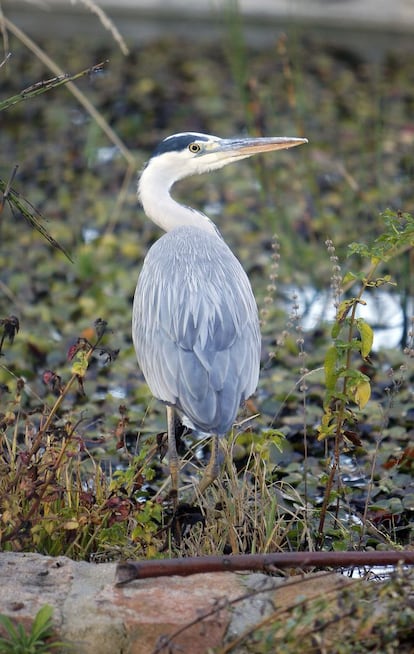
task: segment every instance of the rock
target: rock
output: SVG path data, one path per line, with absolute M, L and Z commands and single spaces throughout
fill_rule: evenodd
M 185 630 L 174 642 L 192 654 L 204 654 L 207 648 L 220 644 L 230 621 L 230 611 L 226 608 L 227 600 L 233 599 L 244 592 L 241 576 L 230 573 L 200 574 L 187 577 L 154 578 L 135 581 L 129 585 L 117 588 L 114 583 L 116 565 L 111 563 L 95 564 L 76 562 L 64 557 L 46 557 L 36 554 L 0 553 L 0 573 L 2 581 L 2 592 L 0 598 L 0 613 L 5 614 L 29 628 L 38 610 L 46 603 L 54 608 L 53 619 L 58 637 L 75 644 L 77 654 L 152 654 L 161 639 L 187 625 L 222 602 L 223 606 L 218 615 L 213 615 Z
M 0 612 L 24 625 L 28 630 L 38 610 L 47 603 L 53 607 L 53 617 L 57 638 L 71 642 L 77 654 L 166 654 L 172 650 L 186 654 L 207 654 L 210 648 L 219 647 L 226 639 L 234 639 L 276 610 L 283 613 L 300 598 L 315 596 L 340 588 L 347 580 L 339 575 L 279 578 L 258 574 L 237 574 L 229 572 L 198 574 L 185 577 L 174 576 L 136 580 L 125 586 L 115 586 L 116 563 L 93 564 L 73 561 L 65 557 L 56 558 L 29 553 L 0 553 L 0 572 L 2 583 L 2 592 L 0 596 Z M 174 634 L 172 649 L 168 649 L 169 639 Z M 237 598 L 241 600 L 229 606 L 229 602 Z M 245 651 L 242 647 L 237 650 L 240 654 Z

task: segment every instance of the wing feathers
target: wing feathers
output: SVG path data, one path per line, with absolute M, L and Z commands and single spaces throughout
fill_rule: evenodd
M 146 258 L 136 289 L 133 313 L 133 338 L 138 360 L 149 387 L 155 396 L 181 410 L 197 429 L 224 434 L 234 421 L 240 402 L 253 393 L 257 385 L 260 354 L 260 337 L 256 303 L 247 277 L 240 264 L 220 237 L 193 227 L 181 227 L 166 234 L 151 248 Z

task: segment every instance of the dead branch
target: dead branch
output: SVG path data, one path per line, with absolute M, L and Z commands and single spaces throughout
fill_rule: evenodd
M 177 575 L 184 576 L 201 573 L 230 571 L 234 572 L 243 570 L 269 572 L 277 569 L 292 568 L 306 569 L 313 568 L 348 568 L 356 566 L 371 566 L 386 565 L 395 566 L 399 564 L 414 565 L 414 551 L 332 552 L 319 552 L 295 552 L 267 554 L 193 557 L 178 559 L 172 559 L 120 562 L 117 566 L 115 578 L 116 586 L 124 585 L 134 580 L 152 577 Z

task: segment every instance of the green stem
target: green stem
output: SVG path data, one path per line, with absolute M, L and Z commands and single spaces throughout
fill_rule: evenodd
M 323 499 L 318 529 L 317 546 L 320 547 L 323 542 L 323 535 L 329 501 L 336 473 L 340 468 L 340 451 L 343 435 L 347 401 L 348 383 L 348 376 L 345 374 L 343 378 L 342 387 L 342 398 L 338 402 L 336 410 L 336 425 L 334 447 L 333 462 L 331 465 Z M 349 323 L 348 336 L 348 345 L 351 345 L 353 334 L 355 328 L 356 314 L 357 307 L 360 301 L 375 273 L 380 263 L 372 263 L 362 284 L 359 293 L 354 299 Z M 350 346 L 346 353 L 345 372 L 351 369 L 352 350 Z

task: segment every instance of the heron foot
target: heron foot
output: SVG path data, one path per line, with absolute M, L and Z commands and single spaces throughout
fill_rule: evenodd
M 203 475 L 197 487 L 196 495 L 198 496 L 202 495 L 209 486 L 216 480 L 220 473 L 221 469 L 219 438 L 216 434 L 212 438 L 212 445 L 210 459 L 206 467 Z
M 167 421 L 168 443 L 168 456 L 169 468 L 171 479 L 171 489 L 169 495 L 172 501 L 174 513 L 176 512 L 178 504 L 179 471 L 179 462 L 176 443 L 175 424 L 175 413 L 172 407 L 167 406 Z

